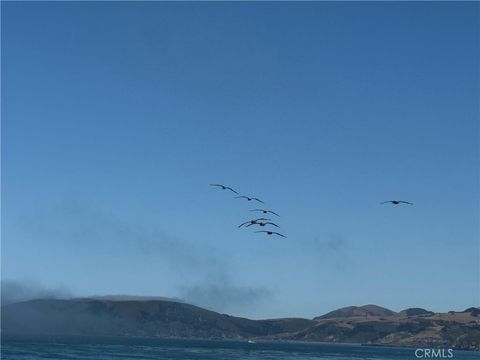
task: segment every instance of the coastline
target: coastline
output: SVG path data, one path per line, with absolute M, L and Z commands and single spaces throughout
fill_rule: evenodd
M 82 342 L 82 340 L 89 340 L 98 343 L 110 343 L 110 341 L 123 344 L 128 343 L 132 345 L 155 342 L 176 344 L 174 343 L 187 343 L 203 347 L 199 345 L 216 344 L 237 344 L 249 349 L 254 349 L 263 345 L 301 345 L 315 347 L 347 347 L 352 348 L 363 347 L 405 350 L 412 350 L 420 348 L 439 349 L 451 349 L 456 352 L 462 352 L 476 354 L 480 354 L 479 350 L 468 349 L 444 346 L 445 347 L 433 346 L 409 346 L 390 344 L 360 343 L 346 342 L 328 342 L 312 341 L 251 338 L 212 338 L 190 337 L 160 337 L 144 336 L 122 335 L 94 335 L 72 334 L 29 334 L 1 333 L 1 342 L 14 340 L 25 341 L 32 340 L 44 342 L 53 342 L 68 343 L 70 339 L 72 343 Z M 253 343 L 248 341 L 253 339 Z

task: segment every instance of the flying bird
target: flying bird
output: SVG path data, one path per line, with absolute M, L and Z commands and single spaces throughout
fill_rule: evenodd
M 397 205 L 401 203 L 410 204 L 408 205 L 413 205 L 413 203 L 405 201 L 397 200 L 391 200 L 389 201 L 385 201 L 380 203 L 382 204 L 391 203 L 395 205 Z
M 258 222 L 263 220 L 264 221 L 268 221 L 272 219 L 261 218 L 257 218 L 259 219 L 253 219 L 243 223 L 238 226 L 239 228 L 247 224 L 250 224 L 246 226 L 249 226 L 255 224 L 259 223 Z
M 281 234 L 277 232 L 269 231 L 255 231 L 255 233 L 262 233 L 262 232 L 267 234 L 268 235 L 273 235 L 273 234 L 286 238 L 286 236 Z
M 272 222 L 254 222 L 256 223 L 252 223 L 246 226 L 247 227 L 251 226 L 252 225 L 258 225 L 263 227 L 267 225 L 271 225 L 279 228 L 281 227 L 276 224 Z
M 237 194 L 239 193 L 230 187 L 219 184 L 210 184 L 210 186 L 222 187 L 220 188 L 223 190 L 227 190 L 231 191 L 236 194 Z
M 244 195 L 235 197 L 236 198 L 243 198 L 249 201 L 250 201 L 254 200 L 264 204 L 264 202 L 258 198 L 254 197 L 242 196 Z
M 279 217 L 281 216 L 275 212 L 270 210 L 260 209 L 254 209 L 249 211 L 260 211 L 265 214 L 270 213 Z

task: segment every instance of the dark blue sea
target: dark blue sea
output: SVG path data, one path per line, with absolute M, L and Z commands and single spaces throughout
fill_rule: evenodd
M 279 342 L 263 342 L 251 343 L 236 341 L 173 340 L 166 339 L 90 337 L 24 337 L 2 336 L 1 360 L 61 359 L 94 359 L 98 360 L 129 359 L 201 360 L 275 360 L 279 359 L 288 360 L 330 359 L 334 360 L 353 359 L 418 359 L 415 355 L 415 349 L 404 348 L 351 345 L 314 344 Z M 453 351 L 453 359 L 480 359 L 480 352 Z

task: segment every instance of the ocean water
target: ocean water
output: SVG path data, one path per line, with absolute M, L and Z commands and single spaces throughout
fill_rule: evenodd
M 353 359 L 415 359 L 415 349 L 352 345 L 312 344 L 279 342 L 259 342 L 252 344 L 246 342 L 234 341 L 177 340 L 163 339 L 88 337 L 26 337 L 2 336 L 1 359 L 10 360 L 53 359 L 93 359 L 100 360 L 129 359 L 202 360 L 289 360 L 330 359 L 334 360 Z M 453 351 L 453 359 L 480 359 L 480 352 Z

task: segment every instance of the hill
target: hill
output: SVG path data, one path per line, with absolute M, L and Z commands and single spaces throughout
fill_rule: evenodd
M 338 309 L 330 312 L 324 315 L 314 318 L 314 320 L 329 319 L 342 318 L 374 316 L 379 316 L 383 317 L 395 315 L 396 313 L 388 309 L 379 306 L 373 305 L 365 305 L 360 307 L 356 306 L 350 306 Z
M 287 336 L 282 336 L 283 339 L 301 341 L 311 341 L 343 343 L 347 342 L 369 344 L 375 344 L 420 347 L 447 347 L 461 349 L 480 350 L 480 321 L 474 316 L 467 312 L 458 313 L 452 312 L 447 314 L 441 313 L 414 316 L 396 315 L 388 317 L 382 317 L 322 319 L 318 320 L 316 325 Z
M 422 308 L 408 308 L 399 312 L 399 315 L 412 316 L 431 315 L 435 314 L 434 313 L 430 311 L 426 310 Z
M 216 313 L 190 304 L 159 300 L 131 301 L 87 299 L 57 300 L 46 299 L 10 304 L 2 307 L 2 331 L 12 333 L 43 334 L 62 334 L 128 336 L 173 337 L 220 338 L 243 338 L 263 336 L 281 333 L 298 331 L 314 324 L 314 321 L 305 319 L 279 319 L 258 321 Z

